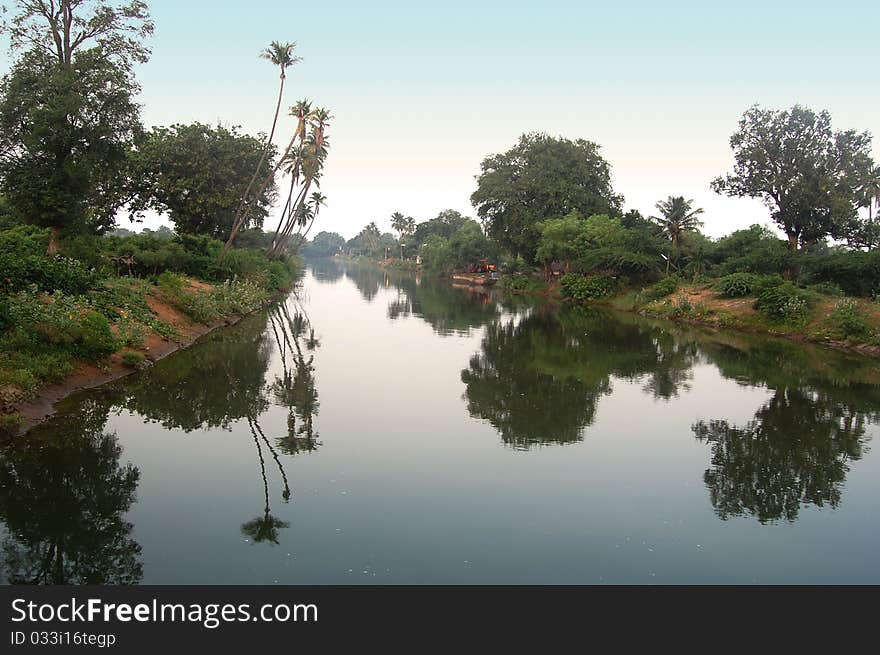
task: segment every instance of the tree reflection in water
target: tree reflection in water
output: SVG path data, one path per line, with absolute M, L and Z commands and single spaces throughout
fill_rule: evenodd
M 283 375 L 275 379 L 270 388 L 277 404 L 288 409 L 287 433 L 275 441 L 282 452 L 292 455 L 313 452 L 321 445 L 314 431 L 314 417 L 318 412 L 319 406 L 314 371 L 314 355 L 305 356 L 321 346 L 305 310 L 298 303 L 295 312 L 291 316 L 288 306 L 284 304 L 278 307 L 270 316 L 278 350 L 281 354 Z
M 488 421 L 497 429 L 505 443 L 517 449 L 529 449 L 536 446 L 573 443 L 581 440 L 584 429 L 594 421 L 598 399 L 612 391 L 612 378 L 643 379 L 645 391 L 658 398 L 670 399 L 688 385 L 697 350 L 692 343 L 681 342 L 662 330 L 643 323 L 620 321 L 601 310 L 567 306 L 559 310 L 545 308 L 522 317 L 496 321 L 487 326 L 479 353 L 473 356 L 460 377 L 466 386 L 465 396 L 471 416 Z
M 133 465 L 120 463 L 121 451 L 116 435 L 104 431 L 110 407 L 106 402 L 96 400 L 83 403 L 76 414 L 57 419 L 28 433 L 25 437 L 8 441 L 0 449 L 0 518 L 5 523 L 7 534 L 3 544 L 3 571 L 7 584 L 63 584 L 126 585 L 138 583 L 142 578 L 141 547 L 131 536 L 132 524 L 125 520 L 125 514 L 133 504 L 140 474 Z
M 803 506 L 837 507 L 841 501 L 843 486 L 850 462 L 859 460 L 865 451 L 868 438 L 866 426 L 880 420 L 880 395 L 876 385 L 863 381 L 872 368 L 867 360 L 838 357 L 823 353 L 824 368 L 817 368 L 802 348 L 773 342 L 741 348 L 724 345 L 707 345 L 706 352 L 722 373 L 743 383 L 761 384 L 773 390 L 773 396 L 756 411 L 753 419 L 744 425 L 733 425 L 725 420 L 700 421 L 693 426 L 695 438 L 711 445 L 711 466 L 703 475 L 716 514 L 724 520 L 738 516 L 753 516 L 762 523 L 784 520 L 794 522 Z

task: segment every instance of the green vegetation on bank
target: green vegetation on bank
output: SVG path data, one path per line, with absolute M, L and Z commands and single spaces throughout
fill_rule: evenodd
M 878 345 L 878 297 L 880 293 L 880 233 L 873 212 L 880 209 L 880 170 L 871 157 L 870 133 L 832 129 L 830 115 L 797 105 L 783 111 L 752 107 L 745 112 L 730 140 L 734 169 L 710 183 L 716 193 L 760 199 L 768 209 L 774 226 L 753 225 L 713 240 L 701 232 L 705 211 L 683 196 L 671 195 L 656 202 L 657 215 L 645 216 L 636 210 L 624 211 L 624 200 L 611 186 L 611 168 L 597 144 L 581 139 L 571 140 L 538 133 L 525 134 L 511 150 L 485 158 L 471 199 L 480 222 L 449 209 L 420 224 L 396 211 L 391 224 L 400 236 L 382 234 L 374 222 L 343 245 L 340 235 L 333 235 L 334 251 L 378 259 L 417 262 L 426 273 L 445 275 L 468 270 L 482 259 L 496 264 L 501 273 L 500 287 L 509 291 L 558 296 L 576 301 L 603 302 L 671 318 L 865 345 Z
M 143 364 L 149 339 L 180 340 L 179 329 L 159 316 L 162 306 L 173 308 L 195 323 L 209 323 L 221 318 L 249 313 L 265 305 L 275 294 L 292 286 L 301 270 L 295 257 L 267 260 L 259 249 L 234 249 L 219 265 L 217 256 L 224 243 L 207 237 L 181 236 L 145 232 L 137 235 L 82 238 L 58 242 L 62 253 L 50 258 L 44 253 L 50 238 L 49 230 L 27 225 L 0 228 L 0 411 L 3 430 L 14 430 L 20 421 L 14 410 L 35 398 L 44 385 L 61 382 L 84 361 L 107 367 L 113 354 L 120 353 L 120 361 L 133 368 Z M 66 256 L 68 249 L 83 259 Z

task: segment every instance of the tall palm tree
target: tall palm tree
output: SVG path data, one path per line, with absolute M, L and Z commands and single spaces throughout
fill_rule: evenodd
M 652 216 L 650 217 L 663 231 L 669 237 L 672 251 L 677 250 L 680 244 L 681 236 L 686 232 L 696 230 L 704 224 L 697 217 L 705 211 L 701 208 L 693 209 L 693 200 L 687 200 L 681 196 L 676 197 L 670 196 L 666 200 L 657 202 L 655 207 L 662 213 L 660 217 Z M 668 274 L 671 257 L 667 259 L 667 272 Z
M 867 241 L 868 251 L 871 251 L 873 246 L 873 230 L 874 226 L 873 213 L 873 208 L 875 205 L 880 212 L 880 167 L 875 167 L 871 172 L 863 185 L 862 190 L 864 194 L 864 200 L 867 204 L 868 212 L 868 237 Z
M 399 241 L 401 253 L 401 259 L 403 259 L 404 240 L 407 230 L 407 221 L 403 214 L 399 212 L 394 212 L 391 217 L 391 225 L 394 230 L 398 232 L 399 236 Z
M 260 58 L 267 60 L 280 69 L 280 81 L 278 97 L 269 136 L 266 142 L 261 158 L 241 200 L 232 225 L 246 222 L 246 218 L 241 221 L 242 217 L 249 209 L 251 198 L 251 193 L 265 161 L 271 149 L 282 102 L 287 69 L 303 59 L 293 54 L 297 43 L 283 43 L 276 41 L 272 41 L 269 47 L 265 49 L 259 54 Z

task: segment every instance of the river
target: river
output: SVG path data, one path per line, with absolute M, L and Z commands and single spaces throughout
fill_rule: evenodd
M 781 340 L 681 327 L 599 309 L 565 306 L 452 287 L 442 281 L 325 260 L 310 264 L 300 288 L 282 304 L 219 332 L 131 377 L 63 401 L 57 417 L 0 448 L 0 529 L 3 581 L 32 584 L 193 584 L 648 583 L 880 583 L 880 456 L 870 451 L 880 417 L 880 371 L 875 360 Z

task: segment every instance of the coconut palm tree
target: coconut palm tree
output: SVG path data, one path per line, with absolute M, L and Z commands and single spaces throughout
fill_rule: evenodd
M 320 108 L 313 110 L 308 105 L 306 113 L 295 107 L 294 109 L 299 115 L 299 121 L 295 138 L 299 138 L 299 146 L 291 151 L 288 163 L 291 174 L 291 188 L 288 201 L 266 254 L 271 258 L 284 252 L 295 228 L 308 226 L 304 234 L 308 233 L 318 213 L 319 208 L 326 200 L 318 191 L 308 195 L 312 185 L 320 188 L 320 180 L 329 145 L 326 135 L 326 130 L 332 117 L 326 109 Z M 299 190 L 294 196 L 293 190 L 298 186 Z M 301 245 L 304 235 L 297 244 L 297 248 Z
M 657 224 L 670 239 L 672 251 L 678 250 L 682 235 L 686 232 L 696 230 L 704 224 L 697 217 L 704 212 L 702 208 L 692 209 L 694 200 L 687 200 L 681 196 L 676 197 L 670 196 L 666 200 L 656 203 L 656 207 L 661 213 L 661 217 L 651 216 L 651 220 Z M 667 274 L 671 260 L 671 255 L 667 260 Z
M 303 59 L 293 54 L 297 43 L 283 43 L 276 41 L 272 41 L 269 47 L 265 49 L 259 54 L 260 58 L 267 60 L 280 69 L 280 79 L 279 92 L 270 132 L 263 151 L 262 156 L 241 200 L 232 225 L 246 222 L 246 217 L 243 221 L 241 216 L 250 210 L 251 193 L 266 159 L 271 149 L 282 102 L 287 69 Z
M 866 202 L 868 210 L 868 237 L 867 242 L 868 252 L 873 248 L 874 225 L 873 208 L 875 205 L 880 212 L 880 167 L 875 167 L 871 172 L 863 184 L 862 189 L 864 196 L 864 202 Z
M 297 126 L 290 141 L 273 169 L 260 185 L 252 196 L 258 198 L 275 177 L 279 170 L 284 166 L 292 171 L 292 185 L 297 184 L 302 173 L 301 163 L 296 163 L 302 161 L 307 132 L 306 128 L 313 120 L 314 113 L 308 100 L 301 100 L 290 108 L 290 115 L 297 119 Z M 232 246 L 235 237 L 247 218 L 246 211 L 234 221 L 231 233 L 219 256 L 221 260 Z M 295 151 L 293 151 L 299 139 L 300 147 Z M 282 223 L 285 218 L 282 214 Z
M 398 232 L 399 236 L 399 241 L 401 253 L 401 259 L 403 259 L 404 239 L 407 232 L 407 219 L 399 212 L 394 212 L 391 217 L 391 225 L 394 230 Z

